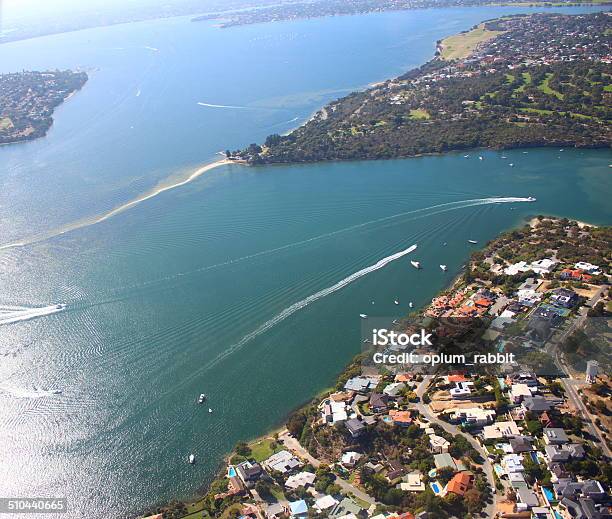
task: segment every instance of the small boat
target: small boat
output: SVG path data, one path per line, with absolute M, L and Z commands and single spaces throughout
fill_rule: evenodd
M 523 151 L 523 154 L 528 154 L 528 152 L 527 151 Z
M 563 152 L 564 150 L 565 149 L 560 149 L 559 152 Z
M 535 202 L 536 200 L 536 198 L 531 196 L 530 195 L 527 199 L 528 202 Z
M 188 460 L 189 464 L 194 464 L 195 462 L 195 456 L 194 454 L 190 454 Z
M 368 315 L 366 314 L 359 314 L 360 318 L 363 319 L 367 319 Z
M 464 158 L 469 158 L 469 153 L 468 155 L 464 155 Z
M 397 305 L 399 305 L 399 301 L 398 300 L 394 300 L 394 304 Z
M 444 241 L 443 246 L 447 246 L 447 242 L 445 242 Z
M 442 271 L 447 271 L 447 265 L 445 265 L 441 264 L 440 267 Z
M 413 306 L 413 302 L 409 302 L 409 308 L 413 308 L 414 304 Z
M 198 399 L 198 403 L 201 404 L 206 400 L 206 395 L 202 393 L 203 394 L 200 394 Z
M 502 159 L 507 159 L 507 157 L 502 155 L 501 158 Z
M 396 319 L 392 321 L 392 324 L 397 324 L 398 322 L 398 320 Z
M 410 262 L 413 267 L 417 269 L 420 269 L 421 267 L 420 262 L 418 261 L 411 260 Z
M 375 303 L 375 301 L 371 301 L 371 304 L 374 305 Z
M 209 413 L 212 413 L 213 411 L 210 407 L 208 410 Z
M 482 160 L 480 161 L 484 160 L 482 156 L 479 156 L 479 160 Z
M 369 339 L 365 339 L 361 342 L 363 342 L 363 344 L 367 344 L 371 342 L 370 341 Z
M 514 164 L 512 163 L 509 164 L 510 167 L 514 167 Z
M 478 243 L 477 240 L 469 239 L 468 242 L 472 244 L 476 244 Z

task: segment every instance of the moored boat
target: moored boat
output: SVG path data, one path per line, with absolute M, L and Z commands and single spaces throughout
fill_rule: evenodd
M 421 267 L 421 265 L 419 261 L 417 261 L 411 260 L 410 262 L 413 267 L 417 269 L 420 269 Z

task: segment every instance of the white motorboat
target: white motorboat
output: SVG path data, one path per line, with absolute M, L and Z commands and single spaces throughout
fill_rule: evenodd
M 213 411 L 210 407 L 208 410 L 209 413 L 212 413 Z
M 514 164 L 512 163 L 509 164 L 510 167 L 514 167 Z
M 421 267 L 421 265 L 419 261 L 417 261 L 411 260 L 410 262 L 413 267 L 417 269 L 420 269 Z
M 413 302 L 409 302 L 409 308 L 413 308 Z
M 394 304 L 397 305 L 399 305 L 399 301 L 398 300 L 394 300 Z
M 206 400 L 206 396 L 203 392 L 202 394 L 200 394 L 198 399 L 198 403 L 201 404 Z
M 480 161 L 484 160 L 482 156 L 479 156 L 479 160 L 482 160 Z
M 468 242 L 472 244 L 476 244 L 478 243 L 477 240 L 475 240 L 469 239 Z
M 442 271 L 447 271 L 447 266 L 442 264 L 441 263 L 440 267 Z
M 360 318 L 363 319 L 367 319 L 368 315 L 366 314 L 359 314 Z
M 528 202 L 535 202 L 536 200 L 536 198 L 531 196 L 530 195 L 527 199 Z
M 188 460 L 189 464 L 194 464 L 195 462 L 195 456 L 194 454 L 190 454 Z

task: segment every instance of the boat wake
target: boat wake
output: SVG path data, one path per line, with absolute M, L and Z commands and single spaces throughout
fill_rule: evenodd
M 246 335 L 239 341 L 225 351 L 205 367 L 210 368 L 225 358 L 241 348 L 254 339 L 305 307 L 347 286 L 362 277 L 375 271 L 383 268 L 390 263 L 399 259 L 415 251 L 418 245 L 414 244 L 406 249 L 384 258 L 374 264 L 364 268 L 350 275 L 333 285 L 317 292 L 291 305 L 253 331 Z
M 212 108 L 229 109 L 247 109 L 249 108 L 245 106 L 225 105 L 215 104 L 200 102 L 196 103 L 200 106 Z
M 35 399 L 47 397 L 51 397 L 62 393 L 62 391 L 57 389 L 48 390 L 33 388 L 32 389 L 16 387 L 7 385 L 0 385 L 0 392 L 10 395 L 16 398 Z
M 32 308 L 16 306 L 0 306 L 0 326 L 50 315 L 60 312 L 66 309 L 66 305 L 62 304 L 57 304 L 43 307 L 36 307 Z

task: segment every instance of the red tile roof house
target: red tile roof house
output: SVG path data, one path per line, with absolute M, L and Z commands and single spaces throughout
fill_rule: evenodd
M 460 496 L 463 496 L 472 485 L 473 477 L 472 473 L 466 472 L 459 472 L 453 476 L 453 477 L 446 486 L 447 492 L 451 492 Z

